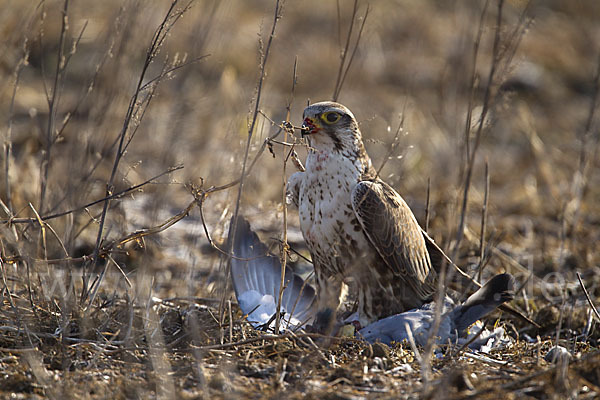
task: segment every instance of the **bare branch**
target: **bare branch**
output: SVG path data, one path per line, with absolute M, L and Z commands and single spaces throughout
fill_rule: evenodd
M 600 314 L 593 303 L 585 286 L 582 280 L 581 275 L 578 271 L 577 273 L 577 277 L 581 287 L 587 300 L 589 305 L 598 321 L 599 323 L 600 321 Z
M 490 181 L 489 174 L 488 163 L 486 160 L 485 167 L 485 184 L 484 201 L 482 206 L 481 227 L 480 233 L 479 256 L 478 277 L 478 281 L 482 283 L 482 273 L 484 265 L 485 255 L 484 251 L 486 228 L 487 223 L 488 201 Z
M 41 184 L 39 206 L 40 213 L 44 214 L 46 192 L 47 188 L 52 146 L 54 142 L 54 137 L 55 121 L 58 110 L 58 104 L 59 93 L 61 85 L 60 81 L 63 76 L 63 71 L 66 66 L 64 58 L 64 45 L 65 39 L 68 29 L 68 8 L 69 0 L 65 0 L 62 12 L 62 23 L 57 52 L 56 71 L 55 70 L 52 92 L 48 99 L 48 119 L 46 128 L 45 149 L 43 160 L 40 166 L 41 172 Z
M 135 114 L 140 111 L 138 101 L 146 74 L 150 65 L 157 56 L 160 49 L 172 27 L 191 6 L 192 0 L 191 0 L 182 8 L 178 10 L 175 9 L 178 4 L 178 0 L 173 0 L 163 20 L 156 31 L 146 53 L 145 61 L 134 93 L 130 101 L 128 108 L 119 137 L 119 142 L 114 161 L 110 177 L 107 183 L 106 192 L 106 197 L 109 198 L 113 195 L 114 186 L 114 182 L 120 161 L 125 153 L 125 150 L 127 145 L 126 138 Z M 94 253 L 92 260 L 92 266 L 97 265 L 100 248 L 103 236 L 103 232 L 110 200 L 108 198 L 104 203 L 103 209 L 100 218 Z M 88 292 L 87 283 L 87 275 L 84 269 L 84 288 L 82 292 L 82 297 L 85 298 Z M 149 103 L 149 99 L 145 106 L 146 108 Z M 131 141 L 132 135 L 128 140 Z
M 85 205 L 63 212 L 40 217 L 42 221 L 46 221 L 67 215 L 76 212 L 83 211 L 92 206 L 109 200 L 120 198 L 126 194 L 134 191 L 148 184 L 149 184 L 163 176 L 184 168 L 182 165 L 173 167 L 139 184 L 135 185 L 106 197 L 93 201 Z M 0 224 L 10 224 L 33 223 L 39 220 L 36 218 L 9 218 L 11 219 L 1 220 Z
M 369 7 L 368 5 L 362 20 L 362 22 L 350 58 L 348 59 L 348 54 L 358 8 L 359 0 L 355 0 L 353 6 L 348 33 L 346 37 L 346 41 L 343 49 L 341 49 L 340 58 L 340 64 L 338 71 L 332 99 L 333 101 L 337 101 L 348 72 L 351 66 L 362 36 L 363 31 L 369 12 Z M 338 2 L 338 30 L 341 31 L 341 18 L 339 4 Z
M 282 7 L 279 0 L 276 0 L 275 5 L 273 20 L 270 33 L 264 52 L 261 58 L 260 71 L 257 87 L 257 91 L 254 109 L 248 129 L 247 140 L 244 152 L 241 175 L 240 173 L 238 191 L 233 216 L 234 226 L 230 228 L 230 237 L 235 238 L 236 227 L 235 222 L 239 213 L 240 206 L 246 172 L 250 146 L 259 113 L 261 97 L 263 89 L 263 85 L 266 75 L 266 67 L 272 44 L 275 34 L 276 27 L 278 22 L 281 17 Z M 223 310 L 226 288 L 224 288 L 221 300 L 220 310 Z M 234 244 L 234 240 L 229 240 L 227 254 L 231 254 L 231 250 Z M 229 267 L 226 275 L 229 276 Z

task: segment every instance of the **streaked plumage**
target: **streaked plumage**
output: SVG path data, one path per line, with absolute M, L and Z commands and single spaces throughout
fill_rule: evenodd
M 436 276 L 422 231 L 410 208 L 395 190 L 378 178 L 364 147 L 359 126 L 350 110 L 338 103 L 321 101 L 304 109 L 304 134 L 308 139 L 310 148 L 306 163 L 306 171 L 293 174 L 288 183 L 289 199 L 299 208 L 300 226 L 315 266 L 319 312 L 327 316 L 338 309 L 346 278 L 352 276 L 358 284 L 358 297 L 360 322 L 363 327 L 373 321 L 420 306 L 431 299 L 436 287 Z

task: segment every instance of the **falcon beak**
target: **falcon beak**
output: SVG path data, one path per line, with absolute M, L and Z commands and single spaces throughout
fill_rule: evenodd
M 317 125 L 313 119 L 309 117 L 306 117 L 303 122 L 301 129 L 301 134 L 303 138 L 306 135 L 317 133 L 321 128 Z

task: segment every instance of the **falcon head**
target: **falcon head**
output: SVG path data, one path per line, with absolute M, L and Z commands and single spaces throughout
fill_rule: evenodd
M 309 145 L 315 149 L 320 151 L 355 152 L 363 147 L 361 135 L 358 125 L 354 116 L 350 110 L 341 104 L 333 102 L 326 101 L 313 104 L 305 108 L 303 115 L 302 136 L 308 138 Z

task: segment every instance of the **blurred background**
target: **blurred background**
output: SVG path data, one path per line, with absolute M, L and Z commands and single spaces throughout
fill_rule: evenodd
M 291 103 L 290 121 L 299 126 L 305 104 L 332 98 L 348 30 L 352 23 L 351 52 L 367 8 L 368 16 L 339 98 L 359 119 L 368 151 L 377 167 L 386 162 L 380 175 L 401 193 L 424 225 L 428 185 L 430 181 L 430 233 L 445 247 L 451 249 L 459 223 L 468 148 L 473 149 L 497 39 L 498 59 L 474 167 L 466 217 L 465 237 L 458 252 L 463 264 L 477 263 L 487 161 L 490 184 L 486 237 L 490 243 L 491 265 L 525 276 L 532 268 L 540 278 L 552 271 L 568 273 L 578 269 L 592 277 L 600 258 L 594 246 L 600 239 L 600 207 L 597 104 L 600 51 L 600 3 L 596 1 L 505 1 L 497 36 L 498 2 L 480 2 L 416 0 L 361 2 L 352 22 L 353 1 L 329 2 L 306 0 L 285 2 L 269 54 L 259 109 L 276 124 L 286 119 L 286 104 Z M 43 215 L 74 209 L 104 196 L 115 158 L 117 140 L 143 68 L 148 47 L 171 2 L 165 1 L 69 1 L 63 29 L 64 1 L 0 1 L 0 122 L 5 146 L 0 196 L 7 207 L 1 217 L 33 217 L 33 208 Z M 261 60 L 274 18 L 274 0 L 198 1 L 174 24 L 146 74 L 144 83 L 159 75 L 164 65 L 206 57 L 170 72 L 157 87 L 145 112 L 135 116 L 130 144 L 119 165 L 114 181 L 117 191 L 138 184 L 182 163 L 185 167 L 111 204 L 104 236 L 114 239 L 140 228 L 156 225 L 179 212 L 194 199 L 184 184 L 224 185 L 239 177 L 260 75 Z M 196 207 L 187 218 L 160 234 L 146 239 L 143 263 L 131 255 L 122 259 L 124 269 L 148 267 L 157 273 L 157 285 L 169 292 L 176 277 L 187 277 L 189 267 L 219 271 L 218 255 L 209 249 Z M 267 238 L 279 237 L 282 229 L 283 149 L 274 144 L 274 158 L 267 150 L 260 156 L 244 187 L 240 209 Z M 71 256 L 90 254 L 95 243 L 100 204 L 50 222 Z M 206 221 L 216 242 L 222 245 L 238 187 L 209 195 L 204 205 Z M 266 138 L 280 129 L 260 114 L 251 140 L 250 159 L 254 157 Z M 39 255 L 37 230 L 19 224 L 21 253 Z M 301 247 L 297 215 L 289 210 L 290 241 Z M 48 239 L 49 259 L 65 256 L 57 240 Z M 196 295 L 211 295 L 209 283 L 189 288 Z M 468 141 L 464 131 L 470 108 L 472 127 Z M 287 176 L 296 170 L 291 163 L 286 166 Z M 302 161 L 306 149 L 296 146 Z M 295 59 L 297 80 L 292 92 Z M 474 43 L 479 44 L 474 65 Z

